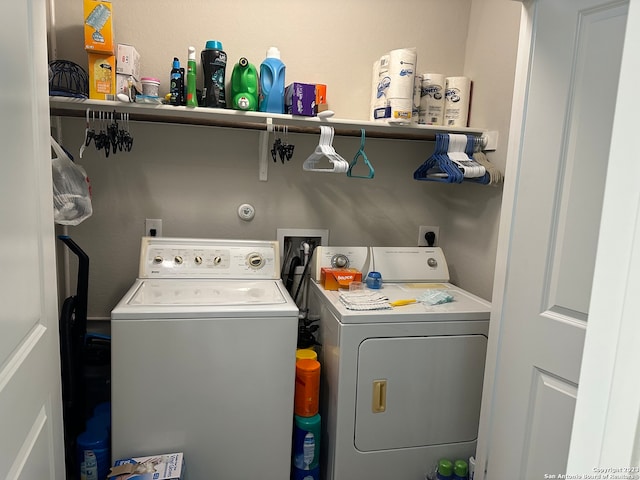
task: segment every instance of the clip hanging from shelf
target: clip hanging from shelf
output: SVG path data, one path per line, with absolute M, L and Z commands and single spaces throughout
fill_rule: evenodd
M 98 111 L 98 127 L 99 131 L 96 134 L 96 112 L 87 107 L 86 114 L 86 121 L 84 139 L 83 143 L 80 148 L 79 155 L 81 159 L 85 150 L 91 143 L 92 139 L 97 150 L 104 150 L 106 158 L 112 153 L 115 154 L 119 151 L 131 151 L 133 144 L 133 137 L 131 134 L 129 126 L 129 114 L 127 113 L 108 112 Z M 118 118 L 122 124 L 118 124 Z M 89 119 L 91 112 L 91 122 Z

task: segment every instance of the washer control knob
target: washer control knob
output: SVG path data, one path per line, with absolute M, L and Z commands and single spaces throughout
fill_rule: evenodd
M 215 265 L 219 265 L 222 261 L 222 257 L 218 256 L 215 256 L 213 259 L 213 264 Z
M 342 254 L 337 254 L 333 256 L 331 260 L 331 264 L 333 268 L 347 268 L 349 265 L 349 259 L 346 255 Z
M 203 261 L 202 257 L 200 256 L 196 256 L 194 260 L 195 264 L 197 265 L 201 265 Z
M 428 266 L 434 268 L 438 266 L 438 263 L 436 259 L 432 257 L 430 257 L 427 261 Z
M 163 257 L 159 255 L 158 255 L 154 257 L 153 262 L 155 264 L 159 264 L 163 262 Z
M 174 257 L 174 262 L 179 265 L 183 263 L 183 257 L 178 255 Z
M 248 255 L 247 260 L 248 265 L 252 268 L 256 269 L 261 268 L 264 264 L 264 259 L 261 254 L 257 253 L 252 253 Z

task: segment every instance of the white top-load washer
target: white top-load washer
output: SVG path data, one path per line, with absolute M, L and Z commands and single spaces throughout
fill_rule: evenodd
M 141 246 L 139 276 L 112 312 L 112 454 L 114 458 L 183 452 L 190 478 L 218 478 L 228 480 L 254 478 L 281 480 L 288 477 L 290 469 L 296 346 L 299 310 L 285 289 L 279 277 L 279 251 L 277 242 L 257 241 L 144 237 Z
M 325 479 L 411 480 L 424 479 L 440 458 L 468 460 L 475 452 L 479 418 L 490 309 L 488 302 L 451 284 L 446 260 L 440 247 L 318 247 L 315 253 L 309 297 L 310 315 L 319 318 L 321 377 L 322 457 L 321 470 Z M 420 299 L 424 293 L 434 289 L 443 290 L 453 298 L 452 302 L 434 305 L 418 302 L 383 310 L 350 310 L 340 300 L 340 291 L 326 291 L 319 282 L 322 266 L 355 267 L 363 272 L 363 281 L 370 269 L 381 272 L 383 283 L 378 292 L 392 301 Z

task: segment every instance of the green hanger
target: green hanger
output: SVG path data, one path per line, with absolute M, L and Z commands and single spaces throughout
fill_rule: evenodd
M 355 178 L 363 178 L 372 179 L 374 176 L 374 169 L 369 161 L 367 156 L 364 150 L 365 144 L 365 130 L 361 128 L 361 143 L 360 148 L 354 157 L 354 158 L 350 164 L 347 172 L 347 176 Z M 369 169 L 369 173 L 365 176 L 359 175 L 353 175 L 352 170 L 357 163 L 360 156 L 362 156 L 365 163 Z

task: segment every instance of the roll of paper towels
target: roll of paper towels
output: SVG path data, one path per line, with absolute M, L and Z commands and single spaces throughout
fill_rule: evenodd
M 395 123 L 410 123 L 412 114 L 417 58 L 416 48 L 403 48 L 394 50 L 389 53 L 389 74 L 390 82 L 387 96 L 391 110 L 391 116 L 388 122 Z
M 466 127 L 468 122 L 471 88 L 471 81 L 468 77 L 460 76 L 455 77 L 446 77 L 445 82 L 445 98 L 444 125 L 450 127 Z
M 421 96 L 421 92 L 422 78 L 419 74 L 414 77 L 414 87 L 413 98 L 412 113 L 411 124 L 419 124 L 419 113 Z
M 419 112 L 419 124 L 434 125 L 443 125 L 445 101 L 445 75 L 436 73 L 425 73 L 419 76 L 421 80 L 421 92 Z
M 373 62 L 372 73 L 371 93 L 370 106 L 370 120 L 375 120 L 374 111 L 377 100 L 377 92 L 378 80 L 380 68 L 380 63 L 379 59 Z
M 388 92 L 390 87 L 389 66 L 390 58 L 388 54 L 382 56 L 374 63 L 372 85 L 372 95 L 371 116 L 373 120 L 387 121 L 390 116 L 390 111 L 388 99 Z

